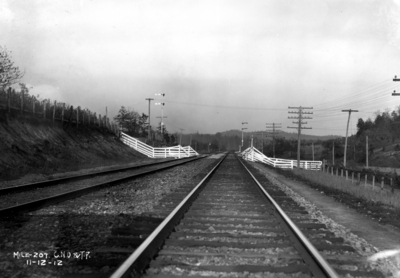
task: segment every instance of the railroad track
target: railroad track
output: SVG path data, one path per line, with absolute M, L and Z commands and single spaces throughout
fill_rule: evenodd
M 148 163 L 127 167 L 123 167 L 110 170 L 100 171 L 87 174 L 79 175 L 39 182 L 4 188 L 0 189 L 0 216 L 6 217 L 16 213 L 20 213 L 34 210 L 84 195 L 103 188 L 116 185 L 129 180 L 162 170 L 167 169 L 200 159 L 206 156 L 194 157 L 176 160 L 166 160 L 153 163 Z M 100 181 L 92 185 L 88 185 L 84 182 L 102 176 L 108 176 Z M 32 194 L 34 199 L 28 202 L 21 202 L 27 191 L 35 193 L 30 193 L 29 199 L 32 199 Z M 81 183 L 77 184 L 78 180 Z
M 289 198 L 279 189 L 264 180 L 262 185 L 233 154 L 229 154 L 193 189 L 184 189 L 164 199 L 157 215 L 165 217 L 137 219 L 137 223 L 113 231 L 115 239 L 125 238 L 126 253 L 131 249 L 136 249 L 110 277 L 202 277 L 223 275 L 220 277 L 337 277 L 341 276 L 352 277 L 384 277 L 381 273 L 368 267 L 352 256 L 354 249 L 327 229 L 324 224 L 316 223 L 305 210 Z M 103 248 L 104 254 L 119 251 L 111 248 Z M 120 248 L 119 253 L 125 252 Z

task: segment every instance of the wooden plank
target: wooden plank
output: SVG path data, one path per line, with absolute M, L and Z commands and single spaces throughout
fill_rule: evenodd
M 265 220 L 272 216 L 267 214 L 265 215 L 260 216 L 258 215 L 235 215 L 217 214 L 212 214 L 212 215 L 197 213 L 193 213 L 189 211 L 189 212 L 184 215 L 187 217 L 191 217 L 195 216 L 196 218 L 201 217 L 211 217 L 221 219 L 226 218 L 245 219 L 246 219 Z
M 175 238 L 189 236 L 207 237 L 214 238 L 219 237 L 238 238 L 249 239 L 247 238 L 256 239 L 267 239 L 282 240 L 286 240 L 289 238 L 286 236 L 270 236 L 258 234 L 257 235 L 245 234 L 236 234 L 224 232 L 222 233 L 215 232 L 217 233 L 206 233 L 186 232 L 173 232 L 170 236 L 170 238 Z
M 308 273 L 310 272 L 307 266 L 303 264 L 291 264 L 284 266 L 279 267 L 266 265 L 263 266 L 259 265 L 205 265 L 199 266 L 189 265 L 177 262 L 170 262 L 158 259 L 150 264 L 150 267 L 156 268 L 160 268 L 171 265 L 171 263 L 182 269 L 186 269 L 194 271 L 202 271 L 225 272 L 229 273 L 233 272 L 244 273 L 244 272 L 255 273 L 261 272 L 282 273 Z
M 224 220 L 207 220 L 187 219 L 182 219 L 181 224 L 189 225 L 198 224 L 205 224 L 209 226 L 212 225 L 217 225 L 221 224 L 226 225 L 244 225 L 265 226 L 269 226 L 273 224 L 274 226 L 278 226 L 279 224 L 275 219 L 265 220 L 262 222 L 251 222 L 245 221 L 242 219 L 230 221 L 228 220 L 222 221 Z
M 227 257 L 250 258 L 264 258 L 277 259 L 281 258 L 288 259 L 301 259 L 300 255 L 294 254 L 272 254 L 274 255 L 268 254 L 261 254 L 245 252 L 235 253 L 226 253 L 204 252 L 193 252 L 187 251 L 167 250 L 161 250 L 159 253 L 160 256 L 178 256 L 195 257 L 199 256 L 204 257 Z
M 254 243 L 249 243 L 227 242 L 208 241 L 194 240 L 182 240 L 168 239 L 164 242 L 166 246 L 192 247 L 225 247 L 229 248 L 252 249 L 260 249 L 279 248 L 292 247 L 292 243 L 288 242 L 289 243 L 262 243 L 258 242 Z

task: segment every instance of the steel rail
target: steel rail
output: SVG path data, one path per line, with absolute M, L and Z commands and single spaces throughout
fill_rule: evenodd
M 163 221 L 146 239 L 120 266 L 110 277 L 112 278 L 131 277 L 131 272 L 137 274 L 142 272 L 147 267 L 148 263 L 162 245 L 165 239 L 182 217 L 186 210 L 197 196 L 200 190 L 204 185 L 205 181 L 207 181 L 227 156 L 228 152 L 199 183 L 195 187 Z
M 340 277 L 336 272 L 327 262 L 313 245 L 301 231 L 296 225 L 287 215 L 266 190 L 262 186 L 246 166 L 241 160 L 242 159 L 237 158 L 241 163 L 253 179 L 263 193 L 273 205 L 285 223 L 289 228 L 294 236 L 300 241 L 305 250 L 297 250 L 304 255 L 304 251 L 306 251 L 308 256 L 310 256 L 312 259 L 305 257 L 305 263 L 309 266 L 311 271 L 315 277 L 325 277 L 338 278 Z M 313 266 L 314 262 L 318 264 Z
M 58 203 L 87 194 L 105 187 L 113 186 L 129 180 L 135 178 L 156 172 L 158 171 L 167 169 L 190 162 L 200 159 L 204 158 L 206 156 L 201 156 L 190 159 L 186 159 L 170 165 L 165 166 L 161 168 L 149 170 L 139 173 L 134 174 L 127 177 L 121 178 L 116 179 L 75 190 L 69 191 L 64 193 L 41 199 L 40 199 L 14 206 L 5 208 L 0 210 L 0 216 L 10 216 L 10 214 L 21 213 L 23 212 L 36 210 L 40 208 L 52 205 Z
M 109 173 L 119 172 L 137 169 L 144 167 L 162 164 L 167 163 L 172 161 L 176 161 L 176 159 L 168 159 L 170 160 L 161 161 L 153 163 L 148 163 L 132 166 L 124 167 L 113 169 L 102 171 L 98 171 L 90 173 L 61 178 L 38 182 L 25 184 L 3 188 L 0 189 L 0 196 L 3 195 L 34 189 L 44 187 L 46 187 L 61 183 L 79 180 L 89 177 L 100 175 L 111 174 Z M 190 159 L 186 157 L 179 160 Z

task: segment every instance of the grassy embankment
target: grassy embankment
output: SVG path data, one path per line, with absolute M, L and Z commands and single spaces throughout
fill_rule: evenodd
M 385 188 L 381 189 L 380 184 L 376 184 L 373 186 L 367 182 L 366 186 L 362 178 L 360 184 L 355 181 L 352 184 L 351 180 L 347 180 L 341 176 L 331 175 L 330 173 L 315 171 L 309 171 L 294 169 L 293 172 L 294 175 L 304 180 L 307 180 L 322 186 L 335 189 L 344 192 L 348 193 L 356 197 L 361 198 L 368 202 L 368 201 L 379 202 L 385 205 L 392 206 L 395 208 L 400 210 L 400 191 L 396 190 L 392 193 L 391 189 Z

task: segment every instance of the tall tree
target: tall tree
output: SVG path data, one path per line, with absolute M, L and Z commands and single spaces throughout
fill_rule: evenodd
M 141 136 L 145 137 L 147 134 L 149 126 L 147 121 L 149 116 L 143 113 L 142 114 L 138 119 L 139 130 L 140 136 Z
M 123 106 L 122 106 L 119 111 L 117 115 L 117 116 L 114 117 L 114 120 L 118 123 L 122 130 L 130 135 L 136 136 L 139 135 L 140 137 L 140 123 L 139 119 L 140 117 L 138 113 L 134 111 L 130 111 L 128 110 Z
M 9 51 L 4 47 L 0 46 L 0 89 L 4 89 L 6 87 L 18 82 L 18 80 L 22 78 L 25 72 L 21 72 L 19 68 L 14 65 L 14 63 L 11 58 L 11 52 Z

